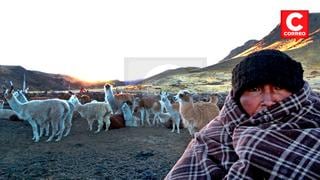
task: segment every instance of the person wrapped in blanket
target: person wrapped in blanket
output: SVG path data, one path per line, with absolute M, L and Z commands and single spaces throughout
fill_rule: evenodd
M 232 89 L 226 99 L 220 114 L 196 134 L 189 144 L 182 156 L 167 175 L 165 179 L 273 179 L 320 179 L 320 95 L 312 91 L 308 83 L 303 80 L 303 70 L 302 65 L 281 51 L 268 49 L 255 52 L 249 55 L 236 65 L 232 72 Z

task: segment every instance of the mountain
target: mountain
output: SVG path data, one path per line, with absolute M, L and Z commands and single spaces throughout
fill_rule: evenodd
M 20 66 L 14 66 L 0 65 L 0 87 L 9 87 L 9 81 L 13 82 L 15 88 L 22 89 L 24 76 L 26 77 L 26 84 L 32 92 L 33 91 L 65 90 L 72 89 L 79 89 L 83 87 L 86 88 L 101 88 L 107 83 L 111 84 L 114 86 L 124 86 L 125 82 L 117 80 L 113 80 L 96 82 L 86 82 L 70 76 L 58 74 L 54 74 L 46 73 L 38 71 L 31 71 L 24 68 Z
M 37 71 L 33 71 L 27 70 L 24 68 L 20 66 L 10 66 L 0 65 L 0 85 L 8 87 L 9 85 L 9 81 L 12 81 L 15 87 L 21 89 L 22 87 L 23 80 L 25 74 L 26 80 L 27 86 L 28 86 L 30 90 L 65 90 L 69 88 L 78 88 L 83 86 L 87 86 L 87 84 L 86 83 L 66 75 L 54 74 L 45 73 Z
M 160 83 L 160 84 L 162 83 L 158 81 L 162 81 L 160 80 L 165 79 L 168 77 L 178 75 L 186 75 L 196 71 L 197 70 L 201 69 L 200 68 L 194 67 L 183 67 L 185 68 L 180 68 L 167 70 L 163 72 L 148 78 L 143 80 L 142 83 L 144 84 L 148 84 L 152 83 L 156 84 Z
M 307 38 L 297 40 L 293 39 L 280 39 L 280 25 L 277 25 L 270 33 L 260 40 L 250 40 L 238 47 L 234 49 L 223 59 L 219 63 L 200 69 L 196 69 L 191 71 L 185 70 L 182 68 L 175 70 L 171 70 L 169 74 L 163 73 L 159 77 L 158 75 L 151 77 L 148 81 L 144 81 L 144 83 L 151 83 L 154 85 L 166 85 L 178 82 L 181 83 L 189 84 L 189 86 L 217 84 L 224 85 L 226 90 L 230 85 L 231 71 L 235 65 L 247 55 L 253 52 L 264 49 L 277 49 L 286 53 L 297 61 L 301 62 L 304 68 L 306 78 L 314 78 L 315 74 L 320 74 L 320 13 L 310 13 L 309 18 L 309 37 Z M 320 86 L 319 79 L 310 79 L 310 81 Z
M 232 50 L 230 54 L 225 58 L 217 64 L 206 68 L 206 70 L 220 69 L 220 67 L 225 67 L 230 70 L 235 65 L 235 61 L 237 62 L 247 55 L 253 52 L 264 49 L 277 49 L 285 52 L 295 59 L 303 64 L 306 69 L 320 68 L 320 60 L 319 56 L 320 52 L 320 13 L 311 13 L 309 16 L 309 37 L 307 38 L 297 40 L 293 39 L 280 39 L 280 25 L 278 25 L 266 36 L 262 39 L 254 43 L 250 46 L 246 43 L 242 46 Z M 231 53 L 238 49 L 244 49 L 243 51 L 239 51 L 236 53 Z
M 230 52 L 228 56 L 225 57 L 222 61 L 230 59 L 235 56 L 244 51 L 248 49 L 254 45 L 259 41 L 257 40 L 250 40 L 246 42 L 245 41 L 244 45 L 238 47 L 234 49 Z

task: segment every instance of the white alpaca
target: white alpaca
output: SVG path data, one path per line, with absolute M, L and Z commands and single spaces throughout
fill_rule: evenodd
M 69 106 L 70 110 L 68 114 L 67 115 L 65 122 L 65 130 L 66 130 L 64 135 L 63 135 L 64 137 L 67 136 L 70 132 L 72 125 L 72 121 L 73 113 L 75 108 L 73 103 L 71 102 L 71 98 L 70 96 L 69 100 L 66 101 Z M 59 133 L 64 133 L 60 131 Z
M 14 91 L 13 94 L 17 99 L 20 103 L 25 103 L 29 101 L 25 96 L 22 90 L 16 90 L 18 91 Z M 41 138 L 43 134 L 44 129 L 46 133 L 45 136 L 49 136 L 50 122 L 47 122 L 46 125 L 39 127 L 40 131 L 39 137 Z M 58 135 L 58 134 L 59 133 L 55 134 Z
M 164 104 L 164 106 L 166 110 L 170 115 L 172 120 L 172 132 L 174 132 L 176 126 L 177 130 L 177 133 L 180 133 L 180 116 L 178 112 L 173 109 L 172 105 L 169 100 L 168 98 L 168 94 L 166 93 L 162 93 L 160 94 L 161 100 Z
M 133 116 L 132 112 L 130 108 L 127 104 L 128 103 L 124 103 L 121 108 L 125 121 L 125 126 L 128 127 L 137 127 L 137 122 L 138 120 L 136 116 Z
M 67 113 L 67 118 L 65 120 L 65 132 L 63 136 L 65 137 L 66 136 L 69 134 L 72 126 L 72 119 L 74 110 L 74 106 L 70 101 L 70 99 L 66 101 L 69 106 L 70 110 L 68 114 Z M 14 96 L 22 103 L 28 102 L 28 101 L 24 94 L 22 90 L 18 90 L 13 93 Z M 49 136 L 50 123 L 48 122 L 45 126 L 46 135 L 44 136 Z M 58 135 L 64 132 L 61 132 L 61 127 L 59 127 L 59 130 L 56 135 Z M 40 132 L 43 132 L 43 127 L 40 127 Z M 40 133 L 40 137 L 42 137 L 42 133 Z
M 185 90 L 181 90 L 176 96 L 177 99 L 180 105 L 180 107 L 179 111 L 183 121 L 184 126 L 188 128 L 190 134 L 193 136 L 195 132 L 200 130 L 201 129 L 212 120 L 219 114 L 219 109 L 217 105 L 217 98 L 216 96 L 212 96 L 210 102 L 203 102 L 193 103 L 193 99 L 191 94 L 189 91 Z
M 38 142 L 40 138 L 37 125 L 41 126 L 40 127 L 40 136 L 43 132 L 43 127 L 50 123 L 52 127 L 52 133 L 50 137 L 49 137 L 47 141 L 51 141 L 54 137 L 59 129 L 59 125 L 62 132 L 64 129 L 64 125 L 66 117 L 69 112 L 69 107 L 66 102 L 58 99 L 38 100 L 34 100 L 23 103 L 19 102 L 19 101 L 12 93 L 13 86 L 8 90 L 7 90 L 4 96 L 12 109 L 16 112 L 19 118 L 28 121 L 32 127 L 33 131 L 33 141 Z M 62 137 L 62 133 L 61 133 L 55 141 L 60 141 Z
M 102 128 L 104 122 L 106 125 L 106 130 L 104 131 L 107 131 L 110 125 L 110 117 L 112 113 L 113 115 L 112 110 L 110 104 L 103 102 L 91 102 L 83 105 L 79 102 L 78 98 L 74 95 L 72 95 L 70 99 L 70 102 L 75 105 L 74 110 L 78 112 L 81 116 L 82 117 L 87 120 L 89 127 L 89 129 L 91 132 L 93 123 L 96 119 L 98 122 L 98 129 L 94 132 L 96 133 L 100 132 Z
M 120 109 L 123 103 L 126 102 L 130 102 L 132 103 L 134 99 L 134 95 L 128 93 L 114 94 L 112 88 L 112 86 L 110 84 L 106 83 L 104 87 L 105 97 L 105 102 L 107 102 L 111 105 L 112 109 L 115 114 L 120 113 Z

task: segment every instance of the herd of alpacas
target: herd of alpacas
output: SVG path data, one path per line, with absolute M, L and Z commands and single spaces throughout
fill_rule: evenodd
M 114 93 L 111 85 L 107 83 L 104 87 L 104 91 L 105 97 L 103 102 L 99 102 L 88 97 L 87 103 L 82 104 L 79 100 L 77 94 L 72 94 L 67 100 L 57 99 L 59 98 L 40 100 L 28 100 L 25 95 L 21 90 L 15 90 L 11 82 L 10 88 L 6 89 L 3 96 L 12 109 L 3 109 L 4 100 L 0 100 L 0 119 L 8 119 L 14 115 L 28 122 L 32 128 L 34 142 L 38 142 L 43 135 L 48 136 L 47 142 L 51 141 L 56 137 L 55 141 L 59 141 L 70 133 L 72 123 L 73 113 L 78 112 L 82 118 L 86 119 L 91 132 L 94 121 L 97 121 L 98 126 L 95 133 L 100 132 L 105 125 L 105 132 L 112 126 L 126 127 L 149 126 L 159 126 L 170 122 L 172 127 L 172 132 L 180 133 L 180 128 L 187 128 L 191 136 L 202 128 L 212 120 L 219 114 L 219 109 L 217 105 L 218 99 L 217 95 L 211 95 L 209 102 L 200 101 L 194 102 L 193 95 L 189 90 L 181 90 L 174 96 L 162 91 L 159 95 L 151 95 L 139 96 L 128 93 Z

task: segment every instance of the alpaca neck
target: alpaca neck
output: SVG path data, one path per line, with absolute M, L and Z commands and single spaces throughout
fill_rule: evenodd
M 113 92 L 111 88 L 107 90 L 106 89 L 105 95 L 105 99 L 108 101 L 112 108 L 113 112 L 116 112 L 117 109 L 115 101 Z
M 19 102 L 23 103 L 28 102 L 27 98 L 25 96 L 22 92 L 17 92 L 17 98 L 19 101 Z
M 164 103 L 166 107 L 167 110 L 170 114 L 174 112 L 174 111 L 171 104 L 167 98 Z
M 74 108 L 75 110 L 75 105 L 71 102 L 68 100 L 67 102 L 70 108 L 70 112 L 73 112 Z
M 124 112 L 123 112 L 126 117 L 127 115 L 127 119 L 124 120 L 129 120 L 129 121 L 133 120 L 133 116 L 131 111 L 129 107 L 127 108 L 125 108 Z
M 78 112 L 79 112 L 79 113 L 83 118 L 83 113 L 84 105 L 82 105 L 79 101 L 76 105 L 75 103 L 74 110 Z
M 7 101 L 12 109 L 17 113 L 21 113 L 22 109 L 22 103 L 19 102 L 16 97 L 12 95 L 11 99 L 7 100 Z
M 195 113 L 194 112 L 194 106 L 192 102 L 190 102 L 180 101 L 179 104 L 179 111 L 181 112 L 185 112 L 189 114 Z

